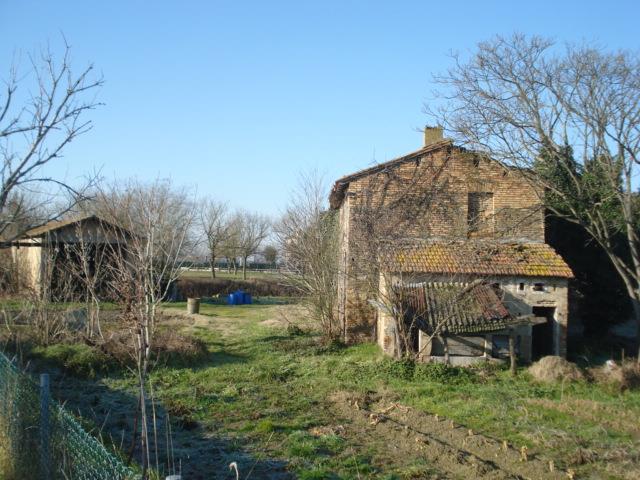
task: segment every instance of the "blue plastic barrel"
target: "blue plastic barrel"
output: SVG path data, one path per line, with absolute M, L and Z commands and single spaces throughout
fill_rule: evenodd
M 244 297 L 244 303 L 247 304 L 252 304 L 252 297 L 250 293 L 249 292 L 245 292 Z
M 228 304 L 231 305 L 235 305 L 236 303 L 235 299 L 235 295 L 234 293 L 230 293 L 228 296 Z
M 235 292 L 236 304 L 241 305 L 245 303 L 244 300 L 244 291 L 240 290 L 239 290 Z

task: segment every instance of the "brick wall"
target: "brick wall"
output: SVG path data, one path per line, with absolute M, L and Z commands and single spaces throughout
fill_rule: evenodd
M 423 154 L 419 153 L 406 161 L 351 181 L 345 190 L 340 208 L 341 258 L 339 314 L 344 326 L 346 341 L 372 340 L 375 336 L 376 310 L 366 300 L 374 298 L 379 276 L 376 259 L 381 247 L 412 239 L 496 238 L 530 242 L 544 242 L 544 215 L 537 193 L 520 171 L 506 168 L 493 161 L 448 146 Z M 473 230 L 469 228 L 469 194 L 486 192 L 487 209 Z

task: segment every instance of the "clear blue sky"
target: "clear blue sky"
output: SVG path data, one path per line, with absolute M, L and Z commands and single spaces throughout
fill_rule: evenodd
M 197 187 L 198 193 L 228 200 L 230 204 L 276 215 L 282 207 L 299 171 L 317 168 L 330 179 L 419 148 L 422 136 L 414 130 L 424 125 L 423 102 L 429 98 L 431 74 L 447 68 L 449 50 L 468 51 L 478 42 L 495 34 L 507 34 L 517 31 L 551 36 L 560 41 L 594 41 L 611 48 L 638 49 L 639 1 L 421 1 L 409 2 L 319 1 L 315 2 L 241 1 L 64 1 L 0 0 L 0 78 L 5 78 L 13 51 L 30 52 L 49 41 L 55 50 L 61 48 L 60 31 L 72 45 L 75 64 L 80 67 L 91 61 L 103 73 L 106 83 L 99 96 L 106 105 L 93 113 L 94 130 L 70 145 L 58 168 L 72 177 L 99 167 L 107 178 L 133 176 L 141 178 L 170 177 L 178 184 Z

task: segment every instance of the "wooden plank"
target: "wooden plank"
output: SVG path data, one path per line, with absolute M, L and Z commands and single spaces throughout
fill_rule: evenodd
M 432 355 L 442 356 L 447 353 L 451 356 L 483 356 L 485 347 L 485 336 L 446 336 L 446 345 L 448 352 L 445 351 L 445 346 L 443 341 L 439 339 L 434 339 L 432 350 Z

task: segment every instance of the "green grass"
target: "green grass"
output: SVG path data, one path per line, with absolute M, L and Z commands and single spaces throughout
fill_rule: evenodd
M 327 448 L 323 440 L 306 434 L 310 427 L 336 422 L 325 407 L 327 396 L 338 390 L 364 391 L 386 389 L 396 392 L 404 403 L 431 413 L 437 413 L 476 430 L 513 443 L 543 450 L 552 445 L 553 451 L 548 451 L 561 466 L 578 446 L 599 449 L 629 448 L 633 439 L 629 433 L 601 426 L 599 417 L 581 418 L 570 411 L 564 412 L 554 409 L 553 405 L 570 400 L 578 400 L 605 405 L 608 414 L 625 411 L 640 414 L 640 393 L 615 394 L 588 383 L 544 386 L 533 383 L 523 372 L 515 379 L 505 370 L 490 372 L 487 380 L 473 371 L 449 368 L 439 365 L 414 365 L 395 362 L 383 357 L 376 345 L 361 345 L 344 348 L 320 347 L 312 334 L 292 336 L 258 324 L 272 314 L 268 306 L 231 306 L 203 305 L 202 314 L 237 319 L 239 330 L 225 338 L 212 329 L 198 328 L 195 333 L 211 346 L 212 351 L 219 355 L 219 363 L 177 376 L 170 368 L 153 372 L 153 380 L 162 386 L 163 395 L 185 398 L 196 419 L 204 423 L 213 422 L 226 434 L 243 436 L 258 450 L 267 449 L 271 455 L 289 460 L 301 478 L 325 478 L 321 472 L 332 472 L 342 478 L 352 478 L 366 471 L 378 474 L 399 472 L 407 466 L 374 466 L 365 454 L 357 468 L 351 457 L 358 453 L 342 448 Z M 241 356 L 242 361 L 225 361 L 225 355 Z M 548 402 L 546 406 L 536 404 L 536 399 Z
M 274 316 L 274 306 L 267 304 L 237 306 L 202 304 L 200 313 L 211 317 L 213 327 L 199 323 L 184 327 L 206 343 L 210 355 L 202 363 L 188 368 L 159 366 L 150 374 L 154 389 L 164 407 L 178 420 L 195 422 L 213 435 L 230 439 L 247 448 L 255 458 L 284 459 L 299 478 L 419 478 L 430 470 L 418 456 L 394 463 L 389 461 L 381 446 L 367 444 L 366 440 L 350 443 L 337 436 L 314 436 L 309 432 L 312 427 L 336 424 L 337 420 L 327 399 L 335 391 L 392 391 L 403 403 L 424 411 L 445 416 L 478 432 L 544 453 L 560 466 L 567 466 L 578 448 L 594 450 L 602 454 L 638 448 L 633 426 L 640 416 L 640 392 L 616 393 L 586 382 L 563 385 L 540 385 L 532 382 L 523 369 L 515 379 L 504 369 L 482 371 L 451 368 L 440 365 L 415 365 L 409 362 L 395 362 L 383 356 L 376 345 L 367 344 L 346 347 L 320 344 L 316 335 L 311 333 L 289 335 L 286 330 L 265 326 L 261 322 Z M 124 375 L 118 378 L 106 378 L 102 381 L 111 389 L 131 391 L 134 379 Z M 69 353 L 63 349 L 55 354 L 66 364 L 85 354 L 81 351 Z M 577 466 L 578 473 L 588 473 L 593 468 L 605 468 L 603 464 Z M 185 309 L 184 302 L 165 307 Z M 226 322 L 224 327 L 215 328 L 217 321 Z
M 0 310 L 4 309 L 12 311 L 24 310 L 35 307 L 35 303 L 27 299 L 13 298 L 4 298 L 0 300 Z M 52 310 L 59 311 L 71 310 L 85 308 L 86 304 L 83 302 L 52 302 L 47 304 L 47 308 Z M 100 302 L 100 309 L 103 311 L 114 311 L 120 308 L 118 304 L 111 302 Z

